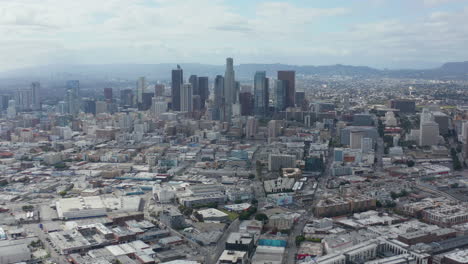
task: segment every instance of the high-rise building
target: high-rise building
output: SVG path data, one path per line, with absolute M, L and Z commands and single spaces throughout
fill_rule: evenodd
M 235 75 L 233 65 L 233 59 L 231 58 L 227 58 L 226 61 L 226 69 L 224 79 L 224 86 L 225 108 L 225 116 L 226 120 L 224 121 L 230 122 L 232 115 L 232 105 L 237 102 L 236 97 L 235 99 L 236 94 L 235 91 L 236 87 L 235 80 Z
M 255 73 L 254 80 L 254 111 L 257 116 L 263 116 L 267 115 L 268 111 L 269 103 L 269 82 L 267 77 L 266 79 L 266 72 L 264 71 L 258 71 Z
M 296 91 L 295 86 L 295 71 L 278 71 L 277 75 L 277 79 L 287 81 L 286 98 L 286 107 L 294 107 L 295 105 L 295 95 Z
M 438 144 L 439 136 L 439 124 L 434 121 L 434 117 L 432 113 L 426 108 L 422 112 L 420 120 L 419 141 L 419 145 L 422 146 L 429 146 L 436 145 Z
M 193 92 L 192 87 L 190 83 L 188 83 L 182 85 L 180 93 L 181 93 L 180 99 L 181 107 L 180 111 L 187 112 L 192 112 L 193 110 Z
M 197 75 L 190 75 L 189 80 L 189 82 L 192 86 L 193 95 L 199 95 L 198 79 Z
M 79 80 L 68 80 L 66 83 L 66 90 L 73 90 L 73 92 L 78 98 L 80 95 L 80 85 Z
M 31 110 L 33 102 L 32 91 L 31 89 L 19 89 L 21 90 L 17 90 L 15 100 L 16 106 L 19 111 L 24 111 Z
M 164 98 L 158 97 L 153 97 L 152 100 L 152 111 L 153 115 L 158 116 L 163 113 L 167 112 L 167 102 L 162 99 Z
M 214 87 L 214 96 L 213 115 L 212 119 L 215 120 L 219 120 L 224 121 L 225 106 L 224 91 L 224 77 L 220 75 L 215 76 Z
M 156 84 L 155 87 L 155 97 L 160 97 L 164 96 L 165 87 L 164 84 Z
M 111 102 L 113 98 L 113 89 L 111 88 L 104 88 L 104 96 L 105 100 Z
M 40 88 L 40 83 L 38 82 L 34 82 L 31 84 L 32 100 L 32 110 L 40 110 L 41 108 Z
M 172 81 L 171 85 L 172 99 L 172 110 L 175 111 L 180 111 L 181 109 L 181 104 L 180 100 L 181 94 L 181 88 L 183 84 L 183 71 L 179 65 L 177 65 L 177 69 L 172 70 Z
M 139 106 L 142 104 L 143 100 L 143 94 L 145 91 L 146 86 L 146 82 L 145 77 L 141 77 L 137 80 L 136 89 L 136 105 Z
M 152 100 L 153 96 L 154 98 L 154 93 L 152 92 L 144 92 L 142 96 L 142 102 L 140 108 L 143 111 L 149 110 L 151 108 Z
M 78 80 L 70 80 L 66 82 L 67 93 L 67 97 L 68 113 L 72 115 L 76 115 L 79 112 L 81 104 L 80 91 L 80 84 Z
M 83 111 L 86 113 L 90 113 L 94 115 L 96 114 L 96 103 L 95 99 L 87 98 L 86 97 L 83 101 Z
M 248 117 L 246 125 L 246 138 L 252 138 L 256 136 L 258 128 L 258 122 L 256 118 L 251 116 L 252 117 Z
M 9 99 L 10 101 L 11 97 L 10 95 L 0 95 L 1 110 L 6 110 L 8 107 Z
M 343 101 L 343 110 L 346 112 L 348 112 L 350 107 L 349 99 L 349 95 L 347 92 L 344 96 Z
M 209 97 L 209 82 L 208 77 L 198 77 L 198 86 L 201 103 L 201 107 L 202 109 L 205 108 L 205 104 Z
M 133 99 L 134 95 L 133 94 L 133 90 L 129 89 L 125 89 L 120 91 L 120 105 L 124 107 L 132 107 L 133 105 Z
M 254 104 L 254 100 L 253 96 L 251 92 L 241 92 L 239 96 L 239 99 L 241 107 L 241 114 L 242 116 L 246 116 L 253 115 Z
M 303 105 L 305 100 L 306 100 L 305 93 L 304 91 L 296 91 L 295 96 L 295 102 L 296 106 L 301 106 Z
M 280 111 L 284 111 L 286 107 L 287 91 L 287 81 L 283 80 L 276 80 L 275 85 L 275 110 L 279 112 Z
M 7 118 L 11 119 L 15 118 L 17 113 L 16 110 L 16 104 L 15 100 L 9 100 L 7 110 Z

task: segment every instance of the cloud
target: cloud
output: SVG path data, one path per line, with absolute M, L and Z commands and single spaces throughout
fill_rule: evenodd
M 0 60 L 4 62 L 0 67 L 19 67 L 32 64 L 65 63 L 69 62 L 98 63 L 132 62 L 137 63 L 168 62 L 184 62 L 223 63 L 224 57 L 233 56 L 237 62 L 277 62 L 307 64 L 326 64 L 343 63 L 352 64 L 381 63 L 398 58 L 410 58 L 414 61 L 430 58 L 442 61 L 464 57 L 464 44 L 468 42 L 468 30 L 464 25 L 468 10 L 427 9 L 418 16 L 403 18 L 394 11 L 387 11 L 385 20 L 374 20 L 361 9 L 372 2 L 383 4 L 383 0 L 358 1 L 354 5 L 320 8 L 295 4 L 294 1 L 265 1 L 255 4 L 249 2 L 248 6 L 237 6 L 237 1 L 219 0 L 110 0 L 106 1 L 84 0 L 20 0 L 10 1 L 0 0 Z M 427 5 L 439 5 L 449 0 L 419 0 Z M 329 23 L 334 25 L 333 30 L 329 30 Z
M 427 6 L 432 7 L 440 5 L 442 5 L 455 2 L 460 2 L 464 0 L 422 0 L 424 5 Z

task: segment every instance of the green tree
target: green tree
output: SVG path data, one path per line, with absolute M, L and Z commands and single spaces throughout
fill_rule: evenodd
M 299 246 L 300 244 L 306 240 L 304 236 L 300 235 L 301 236 L 296 236 L 295 241 L 296 245 Z
M 255 220 L 264 222 L 268 221 L 268 216 L 266 214 L 262 213 L 258 213 L 257 215 L 256 213 Z

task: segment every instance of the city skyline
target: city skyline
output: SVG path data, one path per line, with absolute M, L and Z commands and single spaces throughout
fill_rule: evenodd
M 88 0 L 79 2 L 49 0 L 39 2 L 23 0 L 12 2 L 3 2 L 0 8 L 0 22 L 2 35 L 8 36 L 1 41 L 0 58 L 4 63 L 0 65 L 0 71 L 37 65 L 70 63 L 75 64 L 89 64 L 195 62 L 221 65 L 220 57 L 234 57 L 238 63 L 282 63 L 304 65 L 322 65 L 341 64 L 364 65 L 380 68 L 428 68 L 437 66 L 444 62 L 468 60 L 463 48 L 466 42 L 467 30 L 461 26 L 468 12 L 467 1 L 441 0 L 392 1 L 384 0 L 310 2 L 306 1 L 183 1 L 183 3 L 170 1 L 127 1 L 117 0 L 105 3 L 95 3 Z M 65 14 L 62 10 L 74 10 Z M 192 39 L 188 45 L 185 39 Z M 120 8 L 123 4 L 128 8 Z

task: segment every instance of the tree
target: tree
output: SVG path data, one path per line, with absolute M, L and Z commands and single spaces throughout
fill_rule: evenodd
M 302 242 L 306 240 L 304 236 L 300 235 L 301 236 L 296 236 L 295 241 L 296 245 L 299 246 Z
M 415 164 L 416 163 L 412 160 L 408 160 L 406 163 L 408 167 L 413 167 Z
M 376 203 L 376 207 L 381 208 L 383 206 L 381 202 L 377 200 Z
M 60 191 L 59 194 L 60 196 L 64 197 L 67 193 L 67 191 Z
M 204 222 L 203 215 L 202 215 L 196 211 L 193 213 L 193 214 L 196 219 L 200 222 Z
M 255 220 L 259 221 L 266 222 L 268 219 L 267 215 L 263 213 L 258 213 L 257 215 L 256 213 Z
M 459 184 L 458 183 L 454 183 L 449 186 L 452 188 L 458 188 L 459 186 Z
M 251 202 L 251 203 L 255 205 L 258 204 L 258 200 L 254 198 L 253 198 Z

